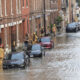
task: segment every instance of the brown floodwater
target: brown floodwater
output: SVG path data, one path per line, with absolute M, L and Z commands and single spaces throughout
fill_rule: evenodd
M 48 50 L 46 50 L 46 55 L 42 58 L 31 58 L 31 61 L 30 66 L 23 70 L 19 69 L 12 69 L 4 70 L 0 69 L 0 80 L 80 80 L 80 34 L 79 32 L 77 33 L 71 33 L 67 34 L 65 33 L 58 35 L 56 36 L 58 37 L 53 38 L 55 45 L 54 49 Z

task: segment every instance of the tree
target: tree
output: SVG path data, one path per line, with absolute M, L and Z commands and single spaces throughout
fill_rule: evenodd
M 61 27 L 61 23 L 63 20 L 61 16 L 58 16 L 55 21 L 56 23 L 57 30 L 60 31 Z
M 55 21 L 56 21 L 56 25 L 60 25 L 60 24 L 63 20 L 61 16 L 58 16 Z

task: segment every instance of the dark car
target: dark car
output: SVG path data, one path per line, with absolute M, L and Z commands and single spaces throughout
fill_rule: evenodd
M 30 55 L 32 57 L 42 57 L 43 53 L 45 56 L 45 52 L 43 47 L 39 44 L 33 44 L 32 47 Z
M 42 37 L 40 43 L 42 47 L 49 49 L 49 48 L 53 48 L 54 46 L 53 40 L 52 42 L 50 37 Z
M 80 31 L 80 22 L 78 22 L 79 29 Z
M 73 23 L 68 24 L 66 28 L 66 32 L 77 32 L 79 29 L 79 24 L 77 22 L 73 22 Z
M 5 59 L 3 61 L 3 69 L 12 68 L 18 67 L 21 68 L 25 68 L 29 63 L 29 59 L 27 55 L 23 52 L 19 52 L 17 53 L 13 53 L 6 55 Z

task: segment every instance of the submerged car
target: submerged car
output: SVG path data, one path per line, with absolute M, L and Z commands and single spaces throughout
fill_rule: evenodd
M 43 53 L 45 56 L 45 52 L 43 47 L 39 44 L 33 44 L 32 47 L 30 55 L 32 57 L 42 57 Z
M 42 37 L 40 43 L 42 47 L 49 49 L 49 48 L 53 48 L 54 46 L 53 40 L 52 42 L 50 37 Z
M 73 23 L 68 24 L 66 28 L 66 32 L 77 32 L 79 29 L 79 24 L 77 22 L 73 22 Z
M 23 52 L 19 52 L 17 53 L 13 53 L 6 55 L 5 59 L 3 61 L 3 69 L 13 68 L 17 67 L 21 68 L 25 68 L 29 63 L 29 59 L 27 55 Z

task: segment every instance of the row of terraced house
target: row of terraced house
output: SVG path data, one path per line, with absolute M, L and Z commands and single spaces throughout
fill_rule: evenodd
M 48 28 L 51 24 L 55 24 L 55 20 L 58 15 L 60 15 L 61 11 L 63 11 L 63 14 L 66 13 L 66 1 L 68 4 L 70 8 L 70 3 L 69 2 L 72 0 L 0 0 L 0 43 L 4 45 L 4 49 L 6 53 L 7 51 L 7 53 L 12 51 L 13 44 L 15 44 L 16 49 L 22 46 L 22 44 L 23 44 L 26 33 L 28 33 L 30 37 L 31 37 L 34 32 L 37 32 L 38 37 L 39 36 L 41 28 L 44 27 L 44 13 L 45 15 L 46 25 L 46 30 L 48 33 L 48 29 L 47 26 Z M 45 13 L 44 12 L 44 6 L 45 8 Z M 71 16 L 72 15 L 68 16 L 71 17 Z M 62 25 L 64 26 L 66 24 Z M 66 16 L 65 14 L 64 16 Z M 62 22 L 64 23 L 66 22 Z

